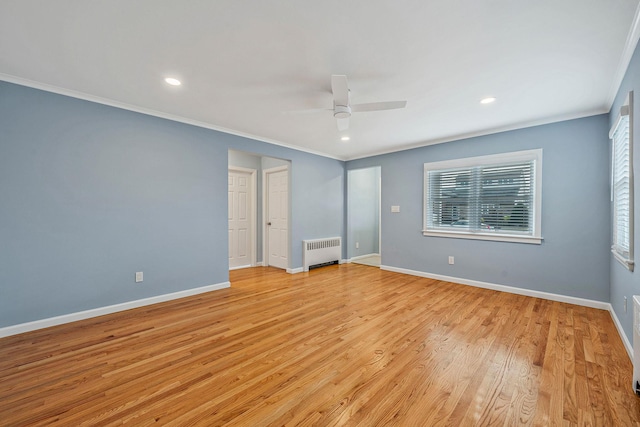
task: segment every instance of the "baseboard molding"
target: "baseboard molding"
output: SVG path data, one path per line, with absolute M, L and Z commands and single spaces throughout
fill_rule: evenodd
M 229 281 L 217 284 L 151 297 L 108 306 L 67 314 L 1 328 L 0 329 L 0 338 L 19 334 L 45 328 L 100 316 L 159 303 L 231 287 Z
M 345 261 L 345 262 L 350 263 L 353 261 L 356 261 L 360 259 L 366 258 L 372 256 L 380 256 L 380 254 L 376 253 L 371 253 L 369 254 L 352 257 Z
M 417 276 L 466 285 L 516 294 L 535 297 L 545 299 L 579 305 L 594 308 L 601 309 L 609 311 L 610 303 L 568 296 L 508 286 L 473 280 L 423 272 L 388 266 L 379 267 L 384 270 L 406 274 Z
M 286 272 L 290 274 L 295 274 L 299 273 L 304 272 L 304 267 L 300 267 L 298 268 L 288 268 L 287 267 Z M 347 260 L 341 259 L 339 261 L 338 259 L 338 264 L 343 264 L 348 262 Z
M 230 267 L 229 270 L 230 271 L 241 269 L 249 268 L 254 267 L 251 265 L 243 265 L 245 266 Z
M 609 311 L 618 332 L 621 338 L 626 350 L 629 357 L 633 364 L 633 347 L 631 343 L 626 335 L 618 318 L 611 304 L 608 304 L 609 308 Z
M 383 266 L 379 267 L 383 270 L 416 276 L 444 281 L 488 289 L 504 292 L 528 296 L 583 306 L 593 308 L 605 310 L 609 312 L 611 316 L 628 355 L 633 362 L 633 348 L 621 325 L 621 324 L 610 303 L 544 292 L 478 281 L 412 270 L 388 266 Z

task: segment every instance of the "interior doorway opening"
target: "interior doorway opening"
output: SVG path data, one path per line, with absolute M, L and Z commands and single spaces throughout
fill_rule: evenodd
M 273 207 L 278 206 L 277 215 L 279 220 L 276 239 L 273 231 L 269 239 L 269 201 L 267 172 L 282 171 L 280 177 L 284 176 L 288 187 L 291 161 L 237 150 L 228 150 L 229 186 L 228 208 L 229 214 L 229 233 L 228 250 L 230 270 L 258 266 L 272 266 L 285 269 L 289 268 L 290 252 L 290 199 L 289 190 L 274 206 L 272 202 L 271 214 L 275 214 Z M 269 262 L 270 242 L 275 242 L 275 252 L 279 254 L 278 263 Z
M 381 166 L 376 166 L 368 168 L 349 170 L 347 176 L 347 192 L 348 196 L 347 211 L 347 256 L 350 262 L 379 267 L 381 262 Z

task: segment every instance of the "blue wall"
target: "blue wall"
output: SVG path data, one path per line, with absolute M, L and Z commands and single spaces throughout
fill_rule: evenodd
M 430 146 L 347 162 L 347 170 L 377 165 L 382 166 L 382 264 L 393 267 L 601 301 L 609 301 L 609 258 L 610 234 L 607 114 L 587 118 L 528 128 Z M 432 237 L 423 237 L 423 163 L 428 162 L 532 149 L 543 148 L 542 219 L 542 235 L 545 241 L 540 245 Z M 390 205 L 400 205 L 400 213 L 391 213 Z M 449 255 L 455 256 L 455 265 L 448 265 Z
M 301 240 L 337 235 L 344 236 L 344 162 L 240 137 L 7 83 L 0 82 L 0 303 L 0 327 L 6 326 L 228 281 L 227 184 L 228 152 L 230 148 L 267 156 L 291 160 L 292 191 L 291 268 L 302 267 Z M 144 283 L 134 284 L 135 271 L 144 271 Z
M 632 296 L 640 293 L 640 280 L 638 276 L 640 247 L 640 197 L 638 193 L 640 186 L 640 111 L 638 105 L 640 101 L 640 48 L 636 46 L 636 49 L 616 97 L 609 116 L 609 127 L 613 126 L 628 93 L 634 90 L 633 130 L 634 128 L 633 152 L 634 174 L 634 216 L 635 232 L 633 236 L 636 266 L 636 273 L 631 272 L 623 266 L 610 254 L 611 276 L 610 301 L 616 314 L 619 319 L 628 338 L 632 342 L 633 308 Z M 624 313 L 624 296 L 628 297 L 628 311 Z

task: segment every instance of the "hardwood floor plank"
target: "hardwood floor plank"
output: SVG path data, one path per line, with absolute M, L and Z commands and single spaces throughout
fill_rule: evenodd
M 354 264 L 328 267 L 293 276 L 272 268 L 253 268 L 230 272 L 231 288 L 1 339 L 0 347 L 0 425 L 188 425 L 271 426 L 451 426 L 528 425 L 543 426 L 592 425 L 597 426 L 640 425 L 640 401 L 631 391 L 631 364 L 609 314 L 605 311 L 389 272 L 371 267 Z

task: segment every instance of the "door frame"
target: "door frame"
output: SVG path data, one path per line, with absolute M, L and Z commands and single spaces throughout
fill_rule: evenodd
M 257 170 L 254 169 L 228 165 L 228 172 L 241 172 L 250 174 L 250 186 L 251 194 L 250 199 L 251 205 L 249 222 L 251 226 L 251 231 L 250 236 L 251 240 L 250 259 L 250 263 L 251 267 L 255 267 L 257 258 Z M 229 250 L 227 244 L 227 252 Z
M 291 189 L 290 168 L 288 164 L 262 170 L 262 221 L 263 225 L 262 229 L 263 239 L 263 266 L 269 266 L 269 235 L 267 226 L 268 220 L 268 203 L 269 199 L 268 182 L 268 174 L 284 171 L 287 171 L 289 176 L 287 192 L 288 202 L 287 239 L 288 243 L 287 266 L 287 272 L 290 268 L 291 258 Z

